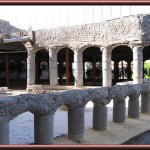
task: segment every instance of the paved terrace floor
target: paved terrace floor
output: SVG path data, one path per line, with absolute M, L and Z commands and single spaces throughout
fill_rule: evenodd
M 150 115 L 148 114 L 140 114 L 140 118 L 138 119 L 134 119 L 126 118 L 126 119 L 125 123 L 114 123 L 112 120 L 112 105 L 113 107 L 112 101 L 108 106 L 107 104 L 108 110 L 108 126 L 107 130 L 98 131 L 94 131 L 92 128 L 92 116 L 93 106 L 92 102 L 90 102 L 86 105 L 85 112 L 85 140 L 83 143 L 79 143 L 72 141 L 67 138 L 67 130 L 68 126 L 67 121 L 67 111 L 65 111 L 59 108 L 56 112 L 54 116 L 54 135 L 55 139 L 54 144 L 120 144 L 132 137 L 138 134 L 150 129 L 149 124 L 150 119 Z M 34 143 L 34 121 L 33 115 L 29 111 L 18 116 L 14 119 L 10 121 L 10 144 L 29 144 Z M 4 97 L 28 93 L 24 90 L 9 90 L 6 92 L 1 92 L 0 95 L 1 98 Z M 127 115 L 127 110 L 126 112 L 126 117 Z

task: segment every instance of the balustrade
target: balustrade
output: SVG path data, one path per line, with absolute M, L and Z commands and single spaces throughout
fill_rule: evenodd
M 68 138 L 72 140 L 79 141 L 84 141 L 84 108 L 87 102 L 91 101 L 94 103 L 93 112 L 93 130 L 102 130 L 107 129 L 107 106 L 113 99 L 113 121 L 120 123 L 125 122 L 126 107 L 125 105 L 127 96 L 128 98 L 129 96 L 128 117 L 133 118 L 139 118 L 139 106 L 139 99 L 141 94 L 141 113 L 148 113 L 150 110 L 149 105 L 150 83 L 144 83 L 142 84 L 117 85 L 110 87 L 93 88 L 78 90 L 71 90 L 62 92 L 39 94 L 24 94 L 17 96 L 5 98 L 1 98 L 0 101 L 0 144 L 9 144 L 9 121 L 13 119 L 17 116 L 25 112 L 29 111 L 34 114 L 34 144 L 54 144 L 54 132 L 53 121 L 54 121 L 53 117 L 58 108 L 62 105 L 68 106 Z

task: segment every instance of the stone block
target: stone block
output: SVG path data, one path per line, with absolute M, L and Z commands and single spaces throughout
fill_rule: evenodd
M 74 62 L 73 65 L 73 69 L 78 70 L 84 69 L 83 68 L 83 63 L 81 62 Z
M 75 86 L 82 86 L 83 84 L 83 79 L 78 79 L 80 78 L 76 79 L 75 77 Z
M 104 61 L 106 62 L 102 62 L 102 69 L 105 69 L 103 70 L 107 69 L 111 69 L 111 63 L 108 61 Z
M 57 61 L 49 61 L 49 68 L 57 68 Z
M 27 84 L 31 85 L 34 84 L 35 84 L 35 78 L 30 78 L 32 77 L 28 78 L 27 79 Z
M 78 55 L 74 54 L 74 62 L 79 62 L 77 61 L 82 62 L 83 62 L 83 55 Z
M 134 69 L 133 72 L 133 78 L 142 78 L 143 76 L 143 71 L 140 69 Z

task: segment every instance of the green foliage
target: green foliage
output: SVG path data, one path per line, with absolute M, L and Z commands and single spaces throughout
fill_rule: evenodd
M 150 78 L 150 63 L 146 63 L 145 61 L 144 66 L 144 78 Z

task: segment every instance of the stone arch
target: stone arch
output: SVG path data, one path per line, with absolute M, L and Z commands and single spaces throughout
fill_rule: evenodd
M 83 54 L 83 70 L 84 74 L 83 72 L 84 85 L 101 85 L 102 79 L 102 52 L 101 52 L 99 47 L 95 46 L 91 46 L 84 49 Z M 91 64 L 93 65 L 90 65 Z
M 54 47 L 52 48 L 55 49 L 57 54 L 59 53 L 59 51 L 63 50 L 61 49 L 66 49 L 67 48 L 72 51 L 74 52 L 74 49 L 77 48 L 71 45 L 62 45 L 64 46 Z
M 119 45 L 114 47 L 113 46 L 112 53 L 112 61 L 114 61 L 114 75 L 113 84 L 117 84 L 115 83 L 119 82 L 132 80 L 131 77 L 132 76 L 131 63 L 133 60 L 133 55 L 132 50 L 129 46 L 125 45 Z M 122 78 L 119 78 L 119 71 L 120 72 L 122 72 Z M 120 61 L 122 66 L 120 68 L 121 68 L 120 71 L 119 70 L 119 63 Z M 125 63 L 125 62 L 127 62 L 126 66 Z M 125 75 L 126 77 L 126 78 L 124 77 Z
M 35 55 L 36 69 L 36 76 L 35 83 L 38 84 L 49 84 L 49 54 L 47 50 L 43 49 L 39 50 L 38 50 Z
M 92 47 L 96 47 L 100 49 L 101 50 L 100 48 L 101 46 L 101 45 L 90 43 L 85 43 L 82 45 L 78 46 L 78 48 L 81 52 L 85 52 L 83 51 L 86 50 L 88 48 Z
M 34 113 L 33 115 L 30 111 L 27 111 L 23 112 L 19 114 L 12 119 L 10 125 L 9 123 L 10 134 L 14 135 L 12 136 L 10 136 L 10 144 L 15 144 L 17 143 L 24 144 L 28 142 L 29 143 L 34 142 Z M 19 123 L 16 124 L 16 122 L 20 121 L 21 119 L 23 123 L 24 121 L 24 125 L 23 125 Z M 29 124 L 27 128 L 27 125 L 25 123 L 26 121 L 27 123 L 29 119 L 30 121 L 30 126 Z M 18 136 L 18 139 L 12 137 L 17 136 Z M 23 132 L 23 135 L 19 133 L 21 132 L 19 131 Z M 30 137 L 30 138 L 27 137 L 31 136 Z M 15 129 L 14 127 L 15 125 Z
M 115 48 L 120 47 L 127 47 L 131 49 L 133 48 L 133 45 L 132 44 L 128 44 L 120 43 L 118 44 L 110 45 L 111 47 L 111 53 Z
M 58 70 L 58 83 L 61 85 L 74 85 L 74 81 L 73 68 L 74 57 L 74 53 L 70 48 L 66 47 L 61 49 L 60 49 L 57 54 Z

